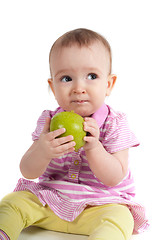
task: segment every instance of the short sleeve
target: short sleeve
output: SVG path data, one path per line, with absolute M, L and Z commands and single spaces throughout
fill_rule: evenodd
M 106 130 L 102 142 L 106 150 L 110 153 L 114 153 L 128 148 L 137 146 L 140 144 L 133 132 L 130 130 L 126 116 L 124 113 L 117 113 L 115 117 L 108 117 L 108 120 L 106 124 Z
M 48 117 L 52 118 L 51 117 L 51 112 L 48 110 L 44 110 L 39 118 L 37 122 L 37 125 L 35 130 L 32 134 L 32 139 L 33 141 L 38 140 L 41 133 L 44 127 L 47 116 Z

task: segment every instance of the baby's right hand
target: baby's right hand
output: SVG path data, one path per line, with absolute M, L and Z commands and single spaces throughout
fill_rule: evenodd
M 73 136 L 71 135 L 64 137 L 62 137 L 56 138 L 66 131 L 65 128 L 63 128 L 50 132 L 50 123 L 51 119 L 50 118 L 46 118 L 46 121 L 42 132 L 40 136 L 38 141 L 39 149 L 44 157 L 44 158 L 49 160 L 49 162 L 52 158 L 56 158 L 73 151 L 75 150 L 74 147 L 76 143 L 73 140 Z

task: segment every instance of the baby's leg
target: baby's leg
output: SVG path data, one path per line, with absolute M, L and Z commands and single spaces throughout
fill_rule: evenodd
M 69 224 L 69 232 L 75 233 L 78 234 L 82 234 L 89 235 L 89 240 L 129 240 L 132 234 L 134 225 L 134 221 L 132 216 L 128 208 L 125 206 L 117 204 L 110 204 L 106 205 L 97 207 L 91 207 L 85 210 L 84 211 L 74 222 Z
M 14 192 L 8 195 L 4 198 L 2 200 L 0 203 L 0 230 L 4 231 L 9 237 L 11 239 L 17 239 L 21 231 L 25 228 L 31 225 L 32 225 L 41 219 L 46 218 L 45 208 L 40 202 L 37 197 L 30 192 L 26 191 L 22 191 L 18 192 Z

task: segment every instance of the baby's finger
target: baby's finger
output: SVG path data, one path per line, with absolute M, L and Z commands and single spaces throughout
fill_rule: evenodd
M 65 137 L 60 137 L 55 139 L 54 142 L 55 144 L 56 142 L 56 146 L 62 145 L 67 143 L 73 140 L 74 139 L 72 135 L 69 135 Z
M 84 118 L 86 119 L 83 124 L 84 126 L 84 130 L 86 131 L 86 129 L 85 129 L 87 126 L 97 129 L 99 129 L 99 127 L 95 119 L 89 118 Z
M 84 122 L 84 130 L 89 133 L 90 133 L 90 135 L 97 137 L 98 137 L 99 133 L 99 127 L 98 126 L 94 124 L 94 125 L 87 122 Z
M 98 136 L 98 130 L 94 128 L 89 126 L 85 126 L 84 130 L 90 134 L 90 135 L 95 137 Z
M 70 141 L 72 142 L 68 142 L 62 145 L 60 145 L 57 147 L 56 148 L 56 154 L 57 154 L 61 155 L 62 153 L 62 155 L 66 153 L 71 152 L 75 150 L 74 147 L 76 144 L 74 141 Z
M 50 131 L 50 122 L 51 120 L 48 116 L 45 121 L 45 123 L 42 133 L 46 134 L 47 133 Z
M 91 125 L 94 126 L 94 125 L 98 126 L 97 121 L 94 119 L 90 117 L 86 117 L 84 118 L 85 122 L 86 122 Z
M 61 128 L 59 129 L 58 129 L 54 131 L 48 133 L 48 140 L 50 140 L 50 141 L 56 138 L 57 137 L 58 137 L 66 131 L 66 129 L 65 128 Z
M 94 137 L 89 136 L 85 136 L 84 139 L 85 142 L 90 143 L 94 142 Z

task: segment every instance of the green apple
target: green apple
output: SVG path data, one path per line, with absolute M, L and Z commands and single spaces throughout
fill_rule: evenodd
M 50 131 L 53 131 L 61 128 L 65 128 L 66 130 L 67 131 L 59 136 L 59 137 L 63 137 L 65 136 L 72 135 L 74 138 L 75 143 L 76 141 L 75 150 L 76 151 L 78 151 L 85 143 L 84 139 L 83 141 L 84 136 L 86 136 L 86 132 L 84 131 L 83 126 L 84 119 L 80 115 L 73 112 L 74 111 L 69 112 L 65 111 L 66 112 L 62 112 L 55 114 L 51 120 L 50 127 Z

